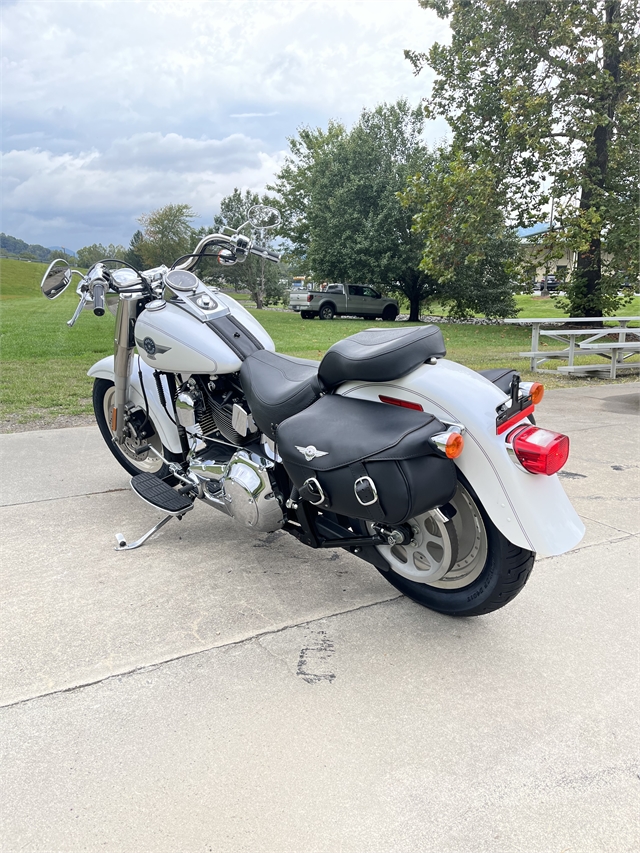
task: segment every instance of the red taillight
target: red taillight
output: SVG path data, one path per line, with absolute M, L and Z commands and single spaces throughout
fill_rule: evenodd
M 532 426 L 513 432 L 507 437 L 520 464 L 530 473 L 552 475 L 561 469 L 567 461 L 569 453 L 569 440 L 568 436 Z
M 311 302 L 313 299 L 313 294 L 309 293 L 307 297 L 307 302 Z
M 424 411 L 422 406 L 418 403 L 413 402 L 389 396 L 379 395 L 380 401 L 384 403 L 402 407 L 419 411 Z

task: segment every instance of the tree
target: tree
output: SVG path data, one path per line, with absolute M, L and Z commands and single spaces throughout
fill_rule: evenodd
M 411 108 L 405 99 L 394 104 L 363 111 L 357 124 L 349 132 L 342 124 L 331 122 L 327 130 L 302 128 L 297 138 L 290 139 L 290 152 L 271 189 L 278 193 L 283 216 L 282 235 L 288 239 L 292 259 L 318 281 L 369 282 L 399 292 L 410 301 L 410 320 L 418 321 L 421 302 L 434 293 L 435 280 L 420 267 L 421 238 L 412 231 L 413 210 L 401 204 L 397 194 L 406 187 L 409 176 L 420 170 L 428 170 L 432 158 L 422 138 L 424 119 L 422 110 Z
M 251 255 L 245 262 L 229 267 L 217 265 L 212 269 L 211 276 L 220 281 L 231 283 L 236 291 L 247 289 L 255 302 L 258 309 L 281 301 L 286 285 L 282 283 L 282 273 L 276 264 Z M 249 210 L 260 203 L 269 204 L 272 200 L 266 195 L 261 200 L 258 194 L 246 189 L 244 194 L 236 187 L 232 194 L 222 199 L 219 213 L 214 217 L 213 230 L 221 233 L 225 227 L 235 230 L 247 222 Z M 251 237 L 260 245 L 269 247 L 271 241 L 267 233 L 256 233 L 250 224 L 241 231 Z
M 148 214 L 144 214 L 137 219 L 142 225 L 143 239 L 136 242 L 139 248 L 146 267 L 154 267 L 163 264 L 170 264 L 190 251 L 196 234 L 190 223 L 197 215 L 189 204 L 169 204 Z
M 77 263 L 82 267 L 87 269 L 97 262 L 104 259 L 117 259 L 121 260 L 125 259 L 126 251 L 124 247 L 120 245 L 109 244 L 106 248 L 103 244 L 94 244 L 84 247 L 78 250 L 77 255 Z
M 137 229 L 134 233 L 130 241 L 129 247 L 125 253 L 124 260 L 128 262 L 132 266 L 139 270 L 143 270 L 145 266 L 145 262 L 142 252 L 142 245 L 144 241 L 144 236 L 141 230 Z
M 578 261 L 567 293 L 572 314 L 594 316 L 610 312 L 620 304 L 620 286 L 625 279 L 638 279 L 638 168 L 640 153 L 637 125 L 640 60 L 637 3 L 633 0 L 540 0 L 536 3 L 508 0 L 419 0 L 420 5 L 451 21 L 451 45 L 434 44 L 428 54 L 405 51 L 417 73 L 427 64 L 437 75 L 427 106 L 427 115 L 444 115 L 453 129 L 455 147 L 468 165 L 486 168 L 493 172 L 492 199 L 501 206 L 513 225 L 528 226 L 547 220 L 551 196 L 555 204 L 556 219 L 542 243 L 552 253 L 560 241 L 575 251 Z
M 462 318 L 474 313 L 482 313 L 488 317 L 515 316 L 517 308 L 513 295 L 513 283 L 519 273 L 520 242 L 514 229 L 506 227 L 503 212 L 493 199 L 494 178 L 491 170 L 484 167 L 470 167 L 461 155 L 443 146 L 436 150 L 432 168 L 427 174 L 414 176 L 405 192 L 401 196 L 403 203 L 418 210 L 413 219 L 413 230 L 424 238 L 421 267 L 436 280 L 434 293 L 441 305 L 448 307 L 450 316 Z

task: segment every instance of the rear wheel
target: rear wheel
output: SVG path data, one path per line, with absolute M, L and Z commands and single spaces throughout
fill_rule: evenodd
M 382 321 L 394 321 L 398 315 L 398 310 L 395 306 L 391 305 L 387 305 L 383 310 L 382 315 Z
M 330 304 L 326 304 L 321 307 L 319 313 L 319 320 L 332 320 L 335 315 L 335 310 L 334 306 Z
M 480 502 L 468 483 L 460 482 L 451 504 L 456 511 L 451 521 L 436 510 L 425 513 L 407 522 L 414 534 L 411 543 L 404 545 L 380 545 L 378 550 L 390 566 L 390 571 L 380 572 L 392 585 L 419 604 L 442 613 L 455 616 L 471 616 L 485 614 L 504 606 L 520 592 L 526 583 L 533 567 L 535 554 L 510 543 L 490 520 Z
M 306 320 L 311 319 L 315 316 L 313 312 L 309 311 L 301 311 L 300 314 L 301 318 Z
M 114 434 L 111 428 L 111 421 L 116 387 L 109 380 L 99 379 L 94 382 L 93 395 L 93 402 L 95 417 L 102 435 L 109 449 L 121 466 L 130 474 L 150 473 L 161 479 L 166 479 L 170 483 L 174 482 L 174 478 L 170 476 L 170 468 L 150 450 L 138 455 L 134 452 L 137 447 L 148 444 L 170 461 L 177 461 L 179 457 L 167 450 L 163 445 L 151 420 L 145 421 L 144 413 L 140 412 L 139 417 L 132 420 L 132 434 L 124 440 L 122 445 L 115 444 L 113 440 Z M 138 435 L 133 437 L 137 427 L 139 431 Z

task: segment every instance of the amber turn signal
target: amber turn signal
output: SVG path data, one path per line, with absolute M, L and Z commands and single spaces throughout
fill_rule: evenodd
M 538 405 L 542 401 L 544 394 L 544 385 L 538 382 L 534 382 L 531 386 L 529 393 L 532 401 L 534 405 Z
M 431 436 L 431 440 L 448 458 L 453 459 L 457 458 L 462 452 L 464 445 L 464 440 L 462 434 L 457 431 L 452 430 Z
M 451 433 L 447 438 L 444 449 L 446 456 L 451 459 L 459 457 L 463 450 L 464 446 L 464 439 L 462 435 L 458 433 Z

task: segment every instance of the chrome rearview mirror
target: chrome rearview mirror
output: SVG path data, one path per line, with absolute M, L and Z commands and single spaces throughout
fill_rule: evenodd
M 266 230 L 275 228 L 281 223 L 281 216 L 280 211 L 275 208 L 261 204 L 251 207 L 247 214 L 249 223 L 257 230 Z
M 54 299 L 60 295 L 67 287 L 71 283 L 72 272 L 67 261 L 60 259 L 55 259 L 49 266 L 41 282 L 41 290 L 45 297 L 49 299 Z

